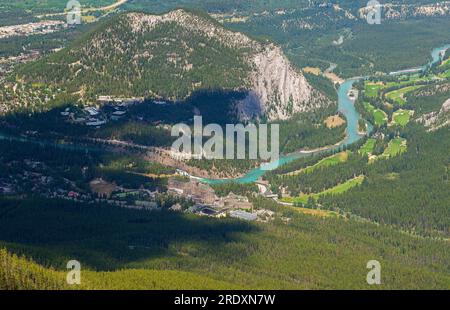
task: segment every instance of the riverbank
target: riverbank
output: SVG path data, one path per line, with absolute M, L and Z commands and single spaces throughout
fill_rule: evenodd
M 364 135 L 360 133 L 359 126 L 360 114 L 356 111 L 353 98 L 350 98 L 349 93 L 354 83 L 359 80 L 366 77 L 357 77 L 347 80 L 338 86 L 338 110 L 347 120 L 346 138 L 341 142 L 331 146 L 327 146 L 311 150 L 304 150 L 283 156 L 275 162 L 263 165 L 252 170 L 245 174 L 234 175 L 224 179 L 224 174 L 203 170 L 197 168 L 193 168 L 185 164 L 177 163 L 181 170 L 190 171 L 191 177 L 198 179 L 205 183 L 214 184 L 233 182 L 244 184 L 247 183 L 253 183 L 262 177 L 267 171 L 272 170 L 281 165 L 285 164 L 302 157 L 326 151 L 332 151 L 344 146 L 352 144 L 360 140 Z M 432 65 L 440 60 L 439 56 L 443 50 L 450 48 L 450 44 L 432 50 L 432 61 L 423 67 L 427 67 Z M 154 150 L 157 148 L 152 148 L 120 141 L 107 141 L 121 147 L 136 147 L 141 149 Z M 369 123 L 366 135 L 370 134 L 372 129 Z M 27 140 L 27 138 L 21 137 L 16 137 L 16 139 Z M 158 158 L 149 156 L 149 160 L 155 160 Z M 77 147 L 69 144 L 67 147 Z M 41 141 L 36 143 L 46 143 Z M 84 145 L 83 149 L 87 149 Z
M 199 179 L 203 182 L 209 184 L 220 184 L 234 182 L 241 184 L 253 183 L 264 176 L 266 172 L 275 169 L 280 166 L 288 163 L 300 158 L 323 152 L 337 150 L 344 146 L 352 144 L 360 140 L 364 135 L 359 135 L 359 126 L 358 122 L 360 118 L 360 114 L 356 110 L 353 100 L 349 97 L 348 93 L 352 89 L 353 85 L 359 78 L 354 78 L 346 81 L 339 86 L 338 91 L 338 112 L 342 114 L 346 119 L 347 125 L 346 134 L 346 138 L 342 141 L 331 146 L 327 146 L 312 150 L 303 150 L 282 156 L 275 162 L 270 163 L 254 169 L 249 172 L 242 177 L 231 179 L 215 179 L 210 177 Z

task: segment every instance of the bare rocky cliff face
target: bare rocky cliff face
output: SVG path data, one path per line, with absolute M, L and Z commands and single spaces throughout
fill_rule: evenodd
M 236 103 L 236 111 L 241 119 L 250 119 L 264 115 L 270 120 L 281 119 L 286 119 L 296 113 L 310 111 L 322 107 L 330 105 L 332 101 L 311 86 L 300 71 L 293 67 L 280 48 L 272 44 L 264 43 L 253 40 L 241 33 L 228 30 L 208 18 L 182 10 L 176 10 L 163 15 L 150 15 L 138 13 L 128 14 L 130 26 L 134 33 L 151 31 L 157 24 L 174 22 L 194 33 L 199 34 L 220 42 L 226 46 L 246 51 L 246 61 L 251 69 L 243 86 L 248 92 L 247 98 Z
M 240 105 L 245 108 L 241 110 L 241 114 L 245 117 L 251 117 L 251 115 L 246 115 L 245 107 L 252 107 L 254 103 L 260 102 L 260 110 L 263 111 L 268 119 L 286 119 L 295 113 L 313 110 L 330 103 L 324 96 L 310 85 L 302 74 L 292 66 L 280 48 L 270 44 L 252 56 L 251 60 L 254 70 L 250 75 L 250 79 L 252 87 L 251 93 Z
M 432 131 L 432 130 L 436 130 L 445 126 L 446 126 L 450 125 L 450 99 L 448 99 L 448 100 L 444 102 L 439 112 L 432 112 L 425 115 L 424 115 L 418 119 L 418 122 L 422 123 Z
M 152 31 L 157 25 L 165 23 L 175 23 L 193 33 L 201 34 L 213 40 L 218 40 L 227 47 L 238 48 L 247 47 L 251 47 L 253 42 L 250 38 L 241 33 L 227 30 L 212 20 L 205 16 L 200 16 L 190 12 L 180 9 L 161 15 L 152 15 L 141 13 L 127 13 L 128 21 L 134 33 L 143 33 Z

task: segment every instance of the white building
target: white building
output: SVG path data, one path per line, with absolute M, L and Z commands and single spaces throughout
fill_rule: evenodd
M 84 110 L 88 113 L 89 113 L 90 116 L 96 116 L 100 113 L 99 112 L 95 107 L 86 107 Z
M 253 221 L 257 219 L 257 214 L 249 213 L 244 211 L 238 210 L 234 210 L 230 212 L 230 216 L 234 218 L 237 218 L 249 221 Z

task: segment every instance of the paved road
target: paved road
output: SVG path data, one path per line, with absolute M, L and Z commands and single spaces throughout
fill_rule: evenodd
M 111 10 L 117 8 L 122 5 L 129 1 L 130 0 L 116 0 L 118 1 L 108 6 L 100 7 L 96 7 L 82 8 L 81 13 L 84 13 L 98 11 L 104 11 Z M 66 12 L 63 12 L 59 13 L 45 14 L 41 16 L 37 16 L 40 18 L 45 17 L 58 16 L 65 15 L 68 13 Z
M 118 0 L 117 2 L 108 6 L 101 7 L 97 8 L 90 8 L 82 9 L 82 14 L 83 12 L 98 11 L 102 11 L 111 10 L 116 8 L 124 4 L 130 0 Z

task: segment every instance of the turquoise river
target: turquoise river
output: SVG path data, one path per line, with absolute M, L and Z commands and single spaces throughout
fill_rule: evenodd
M 358 141 L 364 136 L 358 132 L 358 123 L 361 116 L 356 110 L 353 101 L 349 98 L 348 94 L 350 89 L 351 90 L 353 83 L 365 77 L 358 77 L 347 80 L 338 87 L 338 110 L 345 116 L 347 123 L 346 134 L 346 138 L 338 144 L 324 148 L 319 149 L 315 151 L 300 151 L 292 154 L 281 156 L 278 161 L 263 165 L 250 171 L 242 177 L 231 179 L 210 179 L 196 178 L 201 181 L 210 184 L 218 184 L 222 183 L 233 182 L 242 184 L 255 182 L 263 176 L 268 171 L 297 159 L 315 154 L 337 150 L 345 146 L 350 145 Z M 55 142 L 39 140 L 27 137 L 19 136 L 13 136 L 6 134 L 0 133 L 0 139 L 4 139 L 33 142 L 44 145 L 51 144 L 61 148 L 91 151 L 100 151 L 102 148 L 84 145 L 68 144 L 63 144 Z M 421 71 L 441 60 L 441 52 L 450 48 L 450 44 L 447 45 L 433 49 L 431 53 L 432 60 L 427 64 L 421 67 L 391 73 L 391 74 L 398 74 L 406 72 L 404 71 L 415 72 Z M 372 132 L 372 125 L 368 123 L 368 133 Z

